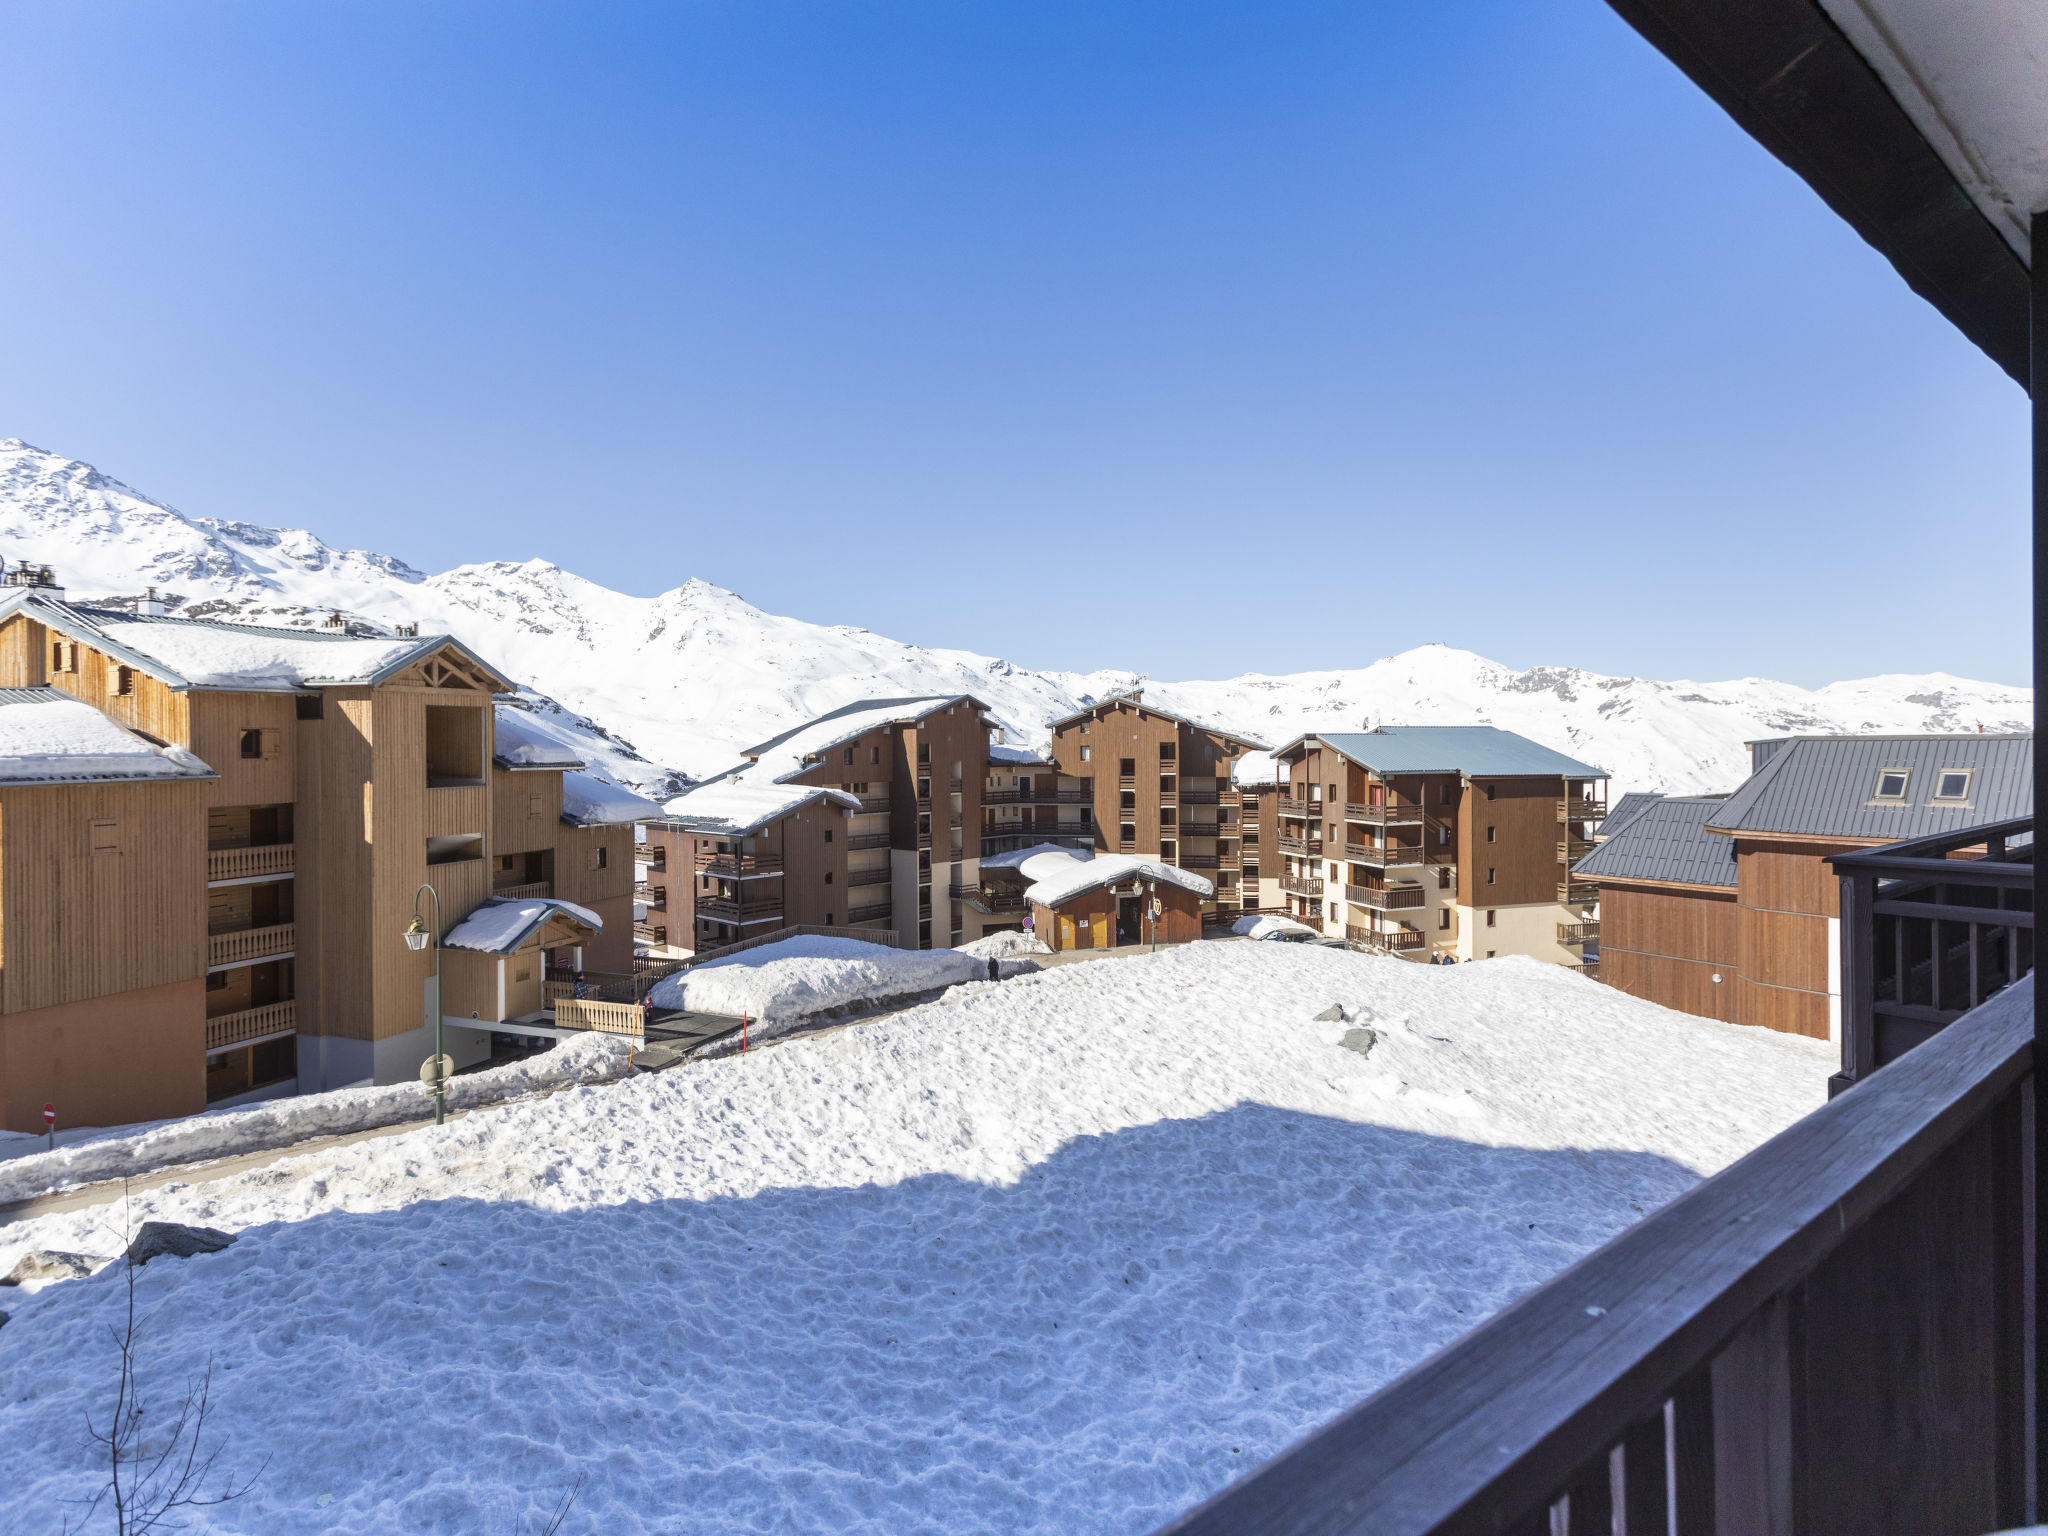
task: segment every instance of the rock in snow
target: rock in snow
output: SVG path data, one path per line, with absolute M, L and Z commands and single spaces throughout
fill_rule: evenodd
M 160 1256 L 187 1258 L 197 1254 L 219 1252 L 237 1241 L 234 1235 L 215 1228 L 146 1220 L 125 1252 L 130 1265 L 141 1266 Z
M 0 1283 L 7 1286 L 85 1277 L 91 1274 L 96 1262 L 80 1254 L 42 1250 L 34 1250 L 22 1256 Z
M 135 1275 L 151 1317 L 149 1368 L 178 1383 L 218 1360 L 210 1420 L 237 1471 L 261 1473 L 246 1498 L 206 1511 L 213 1534 L 507 1530 L 584 1479 L 567 1531 L 1143 1536 L 1825 1100 L 1827 1044 L 1675 1014 L 1534 961 L 1500 960 L 1440 969 L 1306 945 L 1208 943 L 963 986 L 904 1014 L 677 1071 L 628 1078 L 132 1196 L 135 1218 L 214 1226 L 242 1239 L 207 1265 L 153 1265 Z M 103 1413 L 120 1287 L 59 1284 L 22 1297 L 0 1346 L 0 1486 L 23 1529 L 54 1526 L 96 1477 L 79 1452 L 86 1412 Z M 89 1250 L 104 1208 L 52 1212 L 0 1229 L 0 1267 L 27 1249 Z M 1381 1037 L 1364 1059 L 1312 1018 L 1336 999 Z

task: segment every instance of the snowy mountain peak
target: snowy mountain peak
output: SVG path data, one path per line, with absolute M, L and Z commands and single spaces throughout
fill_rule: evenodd
M 1112 693 L 1142 686 L 1148 702 L 1276 744 L 1308 730 L 1358 730 L 1376 725 L 1493 724 L 1612 770 L 1616 789 L 1731 789 L 1747 772 L 1746 740 L 1802 732 L 1953 732 L 2030 729 L 2031 692 L 1936 674 L 1863 678 L 1811 691 L 1764 679 L 1701 683 L 1607 676 L 1566 665 L 1516 669 L 1447 643 L 1428 643 L 1356 668 L 1169 684 L 1126 670 L 1044 673 L 971 651 L 920 648 L 853 626 L 823 626 L 764 612 L 728 588 L 694 576 L 650 599 L 613 592 L 543 559 L 471 563 L 429 577 L 391 556 L 332 547 L 310 532 L 187 516 L 84 464 L 10 438 L 0 442 L 0 555 L 51 563 L 78 597 L 134 596 L 154 584 L 184 613 L 310 625 L 331 610 L 380 626 L 419 622 L 423 633 L 450 632 L 491 663 L 582 719 L 591 760 L 615 779 L 659 796 L 677 768 L 698 776 L 730 767 L 740 746 L 861 698 L 971 693 L 986 702 L 1011 741 L 1043 740 L 1047 723 Z

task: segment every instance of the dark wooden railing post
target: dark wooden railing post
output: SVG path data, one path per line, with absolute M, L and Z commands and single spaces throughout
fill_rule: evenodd
M 1875 936 L 1873 931 L 1876 876 L 1858 872 L 1840 877 L 1841 1002 L 1842 1056 L 1840 1072 L 1829 1082 L 1831 1095 L 1866 1078 L 1875 1068 Z
M 2032 677 L 2037 744 L 2041 725 L 2041 687 L 2048 670 L 2048 546 L 2048 261 L 2037 257 L 2030 262 L 2031 298 L 2030 368 L 2032 476 L 2031 564 Z M 2048 1317 L 2048 1203 L 2048 1137 L 2034 1135 L 2032 1232 L 2033 1404 L 2029 1489 L 2033 1491 L 2031 1518 L 2039 1518 L 2044 1467 L 2043 1436 L 2048 1430 L 2048 1331 L 2040 1322 Z M 2034 756 L 2034 798 L 2037 815 L 2048 793 L 2048 766 L 2037 749 Z M 2037 1003 L 2035 1021 L 2035 1060 L 2048 1060 L 2048 1038 Z M 2048 212 L 2036 212 L 2031 219 L 2030 242 L 2048 242 Z M 2043 912 L 2041 860 L 2035 860 L 2034 912 Z M 2011 933 L 2009 971 L 2017 973 L 2020 934 Z M 2033 252 L 2048 251 L 2048 244 L 2029 244 Z

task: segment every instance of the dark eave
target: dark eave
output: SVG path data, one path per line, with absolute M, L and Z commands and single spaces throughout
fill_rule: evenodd
M 1827 204 L 1892 263 L 1906 282 L 2025 388 L 2029 377 L 2029 278 L 2024 264 L 1968 195 L 1862 56 L 1814 0 L 1608 0 L 1615 11 L 1735 119 L 1742 128 L 1810 185 Z

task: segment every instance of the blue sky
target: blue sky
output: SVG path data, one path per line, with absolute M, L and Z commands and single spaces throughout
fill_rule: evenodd
M 1510 662 L 1695 679 L 1760 674 L 1800 681 L 1923 669 L 2024 682 L 2025 400 L 2013 385 L 1597 0 L 1210 4 L 1205 0 L 854 0 L 584 4 L 0 4 L 10 58 L 0 128 L 10 194 L 0 257 L 0 431 L 88 461 L 191 514 L 296 525 L 426 567 L 539 556 L 639 594 L 704 576 L 771 610 L 1054 667 L 1132 666 L 1166 678 L 1346 666 L 1438 639 Z M 1940 630 L 1891 622 L 1887 598 L 1912 588 L 1972 594 Z

